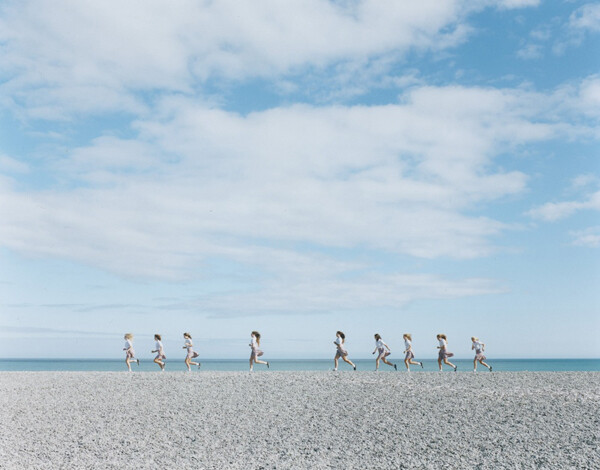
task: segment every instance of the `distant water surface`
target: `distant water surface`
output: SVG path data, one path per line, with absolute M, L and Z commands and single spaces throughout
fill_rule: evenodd
M 127 369 L 123 359 L 0 359 L 0 371 L 122 371 Z M 493 366 L 494 372 L 509 371 L 600 371 L 600 359 L 490 359 L 486 362 Z M 270 370 L 285 371 L 320 371 L 333 370 L 333 360 L 270 360 Z M 248 370 L 248 360 L 203 360 L 199 358 L 202 364 L 200 371 L 206 370 L 215 371 L 243 371 Z M 141 359 L 141 365 L 132 364 L 132 370 L 143 372 L 159 371 L 158 366 L 149 359 Z M 374 359 L 354 360 L 359 371 L 374 371 Z M 452 359 L 460 372 L 472 371 L 472 359 Z M 424 360 L 424 370 L 417 366 L 411 366 L 411 371 L 417 372 L 437 370 L 437 360 Z M 183 360 L 178 360 L 167 360 L 167 371 L 186 371 Z M 351 366 L 340 362 L 339 371 L 352 371 Z M 393 368 L 382 363 L 379 370 L 383 372 L 393 372 Z M 398 370 L 405 371 L 403 360 L 397 360 Z M 255 371 L 266 371 L 266 365 L 255 365 Z M 478 371 L 487 372 L 485 367 L 478 365 Z M 449 366 L 444 366 L 444 370 L 451 372 Z

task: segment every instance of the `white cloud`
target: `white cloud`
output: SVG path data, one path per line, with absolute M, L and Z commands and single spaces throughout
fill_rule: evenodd
M 576 177 L 572 179 L 571 183 L 574 189 L 578 189 L 587 187 L 591 185 L 598 185 L 599 181 L 598 175 L 589 174 L 583 174 Z
M 523 47 L 517 51 L 517 57 L 524 60 L 537 59 L 543 57 L 543 47 L 538 44 L 528 44 Z
M 578 8 L 572 13 L 569 19 L 569 26 L 575 29 L 586 30 L 592 32 L 600 32 L 600 3 L 589 3 Z
M 408 50 L 437 51 L 453 47 L 463 42 L 472 30 L 465 20 L 470 13 L 490 5 L 512 8 L 533 5 L 535 1 L 469 2 L 463 0 L 402 2 L 302 0 L 241 2 L 226 0 L 216 2 L 136 0 L 126 2 L 114 1 L 69 0 L 55 3 L 34 0 L 6 2 L 0 9 L 0 59 L 2 63 L 2 104 L 33 118 L 64 119 L 82 113 L 101 113 L 112 110 L 141 113 L 152 97 L 143 93 L 159 90 L 197 95 L 210 80 L 219 84 L 261 77 L 283 85 L 291 83 L 289 78 L 314 74 L 320 81 L 329 80 L 334 84 L 342 82 L 348 87 L 362 78 L 372 82 L 378 73 L 387 74 L 390 64 L 400 61 Z M 364 86 L 359 83 L 356 90 L 347 90 L 344 97 L 359 93 Z
M 23 194 L 13 189 L 10 179 L 1 180 L 0 244 L 25 253 L 73 259 L 124 275 L 177 279 L 191 276 L 211 258 L 231 259 L 248 266 L 258 262 L 246 254 L 260 246 L 301 243 L 311 247 L 351 250 L 361 247 L 426 258 L 470 258 L 484 256 L 495 250 L 493 239 L 510 226 L 478 213 L 478 206 L 522 193 L 528 179 L 522 172 L 499 169 L 493 161 L 498 154 L 517 151 L 519 146 L 576 132 L 546 114 L 556 98 L 521 90 L 416 86 L 402 98 L 402 104 L 378 106 L 293 106 L 242 115 L 217 109 L 181 98 L 165 98 L 147 119 L 136 121 L 137 139 L 98 138 L 88 146 L 72 150 L 66 158 L 44 169 L 49 176 L 56 175 L 56 188 Z M 281 266 L 276 257 L 269 253 L 266 258 Z
M 579 231 L 575 231 L 569 232 L 573 239 L 573 244 L 577 246 L 596 247 L 600 247 L 600 226 L 596 226 L 583 230 Z
M 29 167 L 24 163 L 18 160 L 13 158 L 6 155 L 0 154 L 0 173 L 25 173 L 29 171 Z
M 322 68 L 343 63 L 360 63 L 392 54 L 400 57 L 410 49 L 439 49 L 455 45 L 468 31 L 461 21 L 465 13 L 471 10 L 458 0 L 440 3 L 434 0 L 427 0 L 417 3 L 386 3 L 363 1 L 348 3 L 337 3 L 324 0 L 236 2 L 232 1 L 209 2 L 181 1 L 173 3 L 145 0 L 125 2 L 66 1 L 53 4 L 41 1 L 10 2 L 0 9 L 0 33 L 4 104 L 21 107 L 32 117 L 59 118 L 74 112 L 96 113 L 111 110 L 140 111 L 145 105 L 135 91 L 160 90 L 193 93 L 196 87 L 210 79 L 241 80 L 253 77 L 274 78 L 296 73 L 299 67 Z
M 569 201 L 554 203 L 547 203 L 539 207 L 533 209 L 528 213 L 531 217 L 547 221 L 556 221 L 567 217 L 579 211 L 586 210 L 600 210 L 600 191 L 597 191 L 580 201 Z
M 313 277 L 309 279 L 296 279 L 292 282 L 277 280 L 268 282 L 260 290 L 252 292 L 230 292 L 206 296 L 198 299 L 186 307 L 219 317 L 228 316 L 271 314 L 276 313 L 290 313 L 317 314 L 322 313 L 363 311 L 367 309 L 372 312 L 381 310 L 396 311 L 411 302 L 424 299 L 450 299 L 462 297 L 503 293 L 506 290 L 495 281 L 487 279 L 471 279 L 451 280 L 432 275 L 416 275 L 395 274 L 391 275 L 367 275 L 354 280 Z
M 590 3 L 580 7 L 573 11 L 568 20 L 563 26 L 561 31 L 556 41 L 553 46 L 553 52 L 557 55 L 563 55 L 569 47 L 576 47 L 581 46 L 587 35 L 597 33 L 600 29 L 600 3 Z
M 499 8 L 504 9 L 515 9 L 529 7 L 534 7 L 540 5 L 540 0 L 497 0 L 496 2 Z

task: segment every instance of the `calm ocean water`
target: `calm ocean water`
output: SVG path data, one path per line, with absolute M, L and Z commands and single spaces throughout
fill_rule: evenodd
M 0 359 L 0 371 L 125 371 L 126 367 L 123 359 L 82 359 L 78 360 L 68 359 L 43 359 L 39 360 L 23 359 Z M 506 371 L 600 371 L 600 359 L 489 359 L 488 363 L 492 366 L 495 372 Z M 333 360 L 270 360 L 271 370 L 282 371 L 321 371 L 332 370 Z M 248 371 L 248 360 L 201 360 L 202 364 L 200 371 Z M 140 366 L 132 364 L 133 370 L 143 372 L 159 371 L 158 366 L 149 359 L 142 359 Z M 411 366 L 411 370 L 416 372 L 437 370 L 437 360 L 424 360 L 424 370 L 417 366 Z M 167 360 L 167 371 L 186 371 L 183 360 Z M 367 371 L 374 370 L 374 360 L 370 359 L 366 360 L 355 360 L 358 370 Z M 472 360 L 458 359 L 452 359 L 460 371 L 472 371 Z M 351 371 L 350 365 L 340 363 L 339 371 Z M 379 371 L 393 372 L 392 368 L 382 364 Z M 267 370 L 264 365 L 256 365 L 254 370 L 259 371 Z M 398 361 L 398 371 L 404 371 L 403 361 Z M 485 367 L 478 365 L 478 371 L 487 372 Z M 445 371 L 451 371 L 450 367 L 444 366 Z

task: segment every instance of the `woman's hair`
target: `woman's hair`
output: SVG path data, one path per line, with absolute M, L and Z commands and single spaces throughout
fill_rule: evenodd
M 155 334 L 154 337 L 156 339 L 159 341 L 163 340 L 162 339 L 160 334 Z
M 473 336 L 472 338 L 471 336 L 471 340 L 474 341 L 479 341 L 479 339 L 478 338 Z
M 413 341 L 412 340 L 411 334 L 407 333 L 406 332 L 403 336 L 403 337 L 408 338 L 409 341 Z
M 445 334 L 438 334 L 437 337 L 439 338 L 443 338 L 441 339 L 447 340 L 447 338 Z
M 192 337 L 190 333 L 185 332 L 184 334 L 183 332 L 183 336 L 188 338 L 191 339 L 192 339 Z
M 346 341 L 345 340 L 345 334 L 343 332 L 339 331 L 338 332 L 337 330 L 336 335 L 338 335 L 342 338 L 342 342 Z
M 378 334 L 375 334 L 374 336 L 376 340 L 380 340 L 381 338 L 382 337 Z
M 128 340 L 133 338 L 133 334 L 131 333 L 126 333 L 124 336 L 125 339 L 129 339 Z
M 258 344 L 260 347 L 260 338 L 261 336 L 259 332 L 257 331 L 252 331 L 252 333 L 250 333 L 256 337 L 257 346 Z

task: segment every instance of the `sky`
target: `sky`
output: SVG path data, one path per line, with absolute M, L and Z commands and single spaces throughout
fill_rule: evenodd
M 202 358 L 247 358 L 250 331 L 259 329 L 267 358 L 330 358 L 337 329 L 345 332 L 350 357 L 369 358 L 377 332 L 399 357 L 403 348 L 402 333 L 411 332 L 416 357 L 437 357 L 435 334 L 444 332 L 456 357 L 470 357 L 471 335 L 484 341 L 488 358 L 600 357 L 600 161 L 600 3 L 577 1 L 504 0 L 427 0 L 404 2 L 299 0 L 215 1 L 16 1 L 0 3 L 0 357 L 121 358 L 123 333 L 132 332 L 139 356 L 150 356 L 154 333 L 162 333 L 167 356 L 182 356 L 182 332 L 191 331 Z

